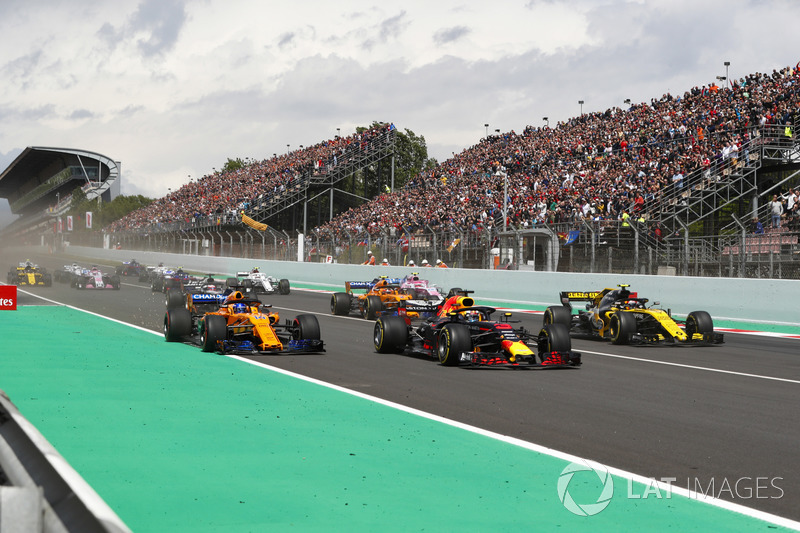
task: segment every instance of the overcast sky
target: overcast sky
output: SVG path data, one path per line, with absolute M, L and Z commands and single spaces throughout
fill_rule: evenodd
M 264 158 L 335 136 L 337 127 L 345 135 L 378 119 L 425 136 L 431 155 L 441 161 L 478 141 L 489 130 L 520 131 L 527 125 L 541 126 L 546 115 L 552 124 L 580 113 L 579 99 L 585 113 L 620 106 L 627 97 L 637 103 L 709 83 L 725 73 L 724 61 L 730 61 L 730 78 L 796 64 L 800 58 L 800 3 L 796 0 L 584 0 L 406 1 L 121 0 L 1 0 L 0 5 L 0 172 L 27 146 L 54 146 L 92 150 L 122 162 L 122 193 L 156 197 L 224 165 L 227 158 Z M 9 220 L 7 202 L 0 199 L 0 222 Z

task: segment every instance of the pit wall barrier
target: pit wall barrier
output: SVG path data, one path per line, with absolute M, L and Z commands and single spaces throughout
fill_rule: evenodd
M 800 300 L 800 284 L 797 280 L 655 276 L 624 274 L 598 274 L 441 268 L 354 265 L 261 260 L 105 249 L 75 246 L 67 248 L 64 264 L 77 257 L 117 262 L 135 260 L 148 265 L 164 264 L 194 271 L 229 275 L 257 267 L 264 273 L 296 283 L 305 283 L 344 288 L 344 281 L 369 280 L 381 275 L 400 277 L 415 272 L 446 290 L 455 287 L 473 291 L 477 299 L 515 304 L 559 305 L 559 291 L 592 291 L 627 283 L 641 297 L 660 303 L 680 317 L 696 310 L 706 310 L 715 319 L 800 326 L 797 304 Z M 29 248 L 22 248 L 18 253 L 21 258 Z

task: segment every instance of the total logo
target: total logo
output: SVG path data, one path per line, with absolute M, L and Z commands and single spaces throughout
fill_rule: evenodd
M 559 499 L 567 510 L 578 516 L 593 516 L 603 511 L 610 504 L 614 491 L 613 478 L 604 466 L 586 461 L 569 463 L 561 473 L 557 483 L 557 491 Z M 581 479 L 590 479 L 593 486 L 596 482 L 595 475 L 602 487 L 598 496 L 593 500 L 577 502 L 570 492 L 570 484 L 576 475 Z
M 17 287 L 12 285 L 4 285 L 0 287 L 0 310 L 17 310 Z

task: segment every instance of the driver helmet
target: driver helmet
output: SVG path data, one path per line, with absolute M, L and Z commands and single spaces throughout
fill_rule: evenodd
M 469 322 L 473 322 L 480 321 L 481 319 L 481 315 L 479 311 L 475 310 L 468 310 L 463 313 L 466 321 Z
M 247 309 L 247 306 L 243 303 L 236 303 L 233 305 L 233 309 L 234 313 L 246 313 Z
M 255 267 L 252 269 L 252 273 L 259 273 L 259 268 L 257 267 Z

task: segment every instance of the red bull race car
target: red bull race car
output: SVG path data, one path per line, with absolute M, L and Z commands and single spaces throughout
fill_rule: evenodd
M 435 357 L 442 365 L 451 366 L 462 365 L 484 367 L 536 368 L 552 368 L 575 367 L 581 365 L 581 353 L 572 351 L 569 333 L 565 325 L 553 324 L 545 325 L 537 335 L 521 327 L 514 328 L 510 319 L 512 313 L 503 313 L 499 321 L 491 319 L 496 308 L 484 306 L 477 306 L 468 291 L 458 291 L 462 293 L 448 298 L 435 317 L 425 321 L 417 327 L 412 326 L 410 320 L 401 315 L 381 316 L 375 323 L 373 337 L 375 350 L 379 353 L 394 353 Z

